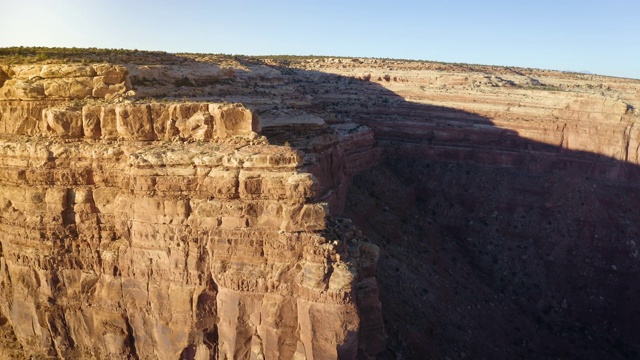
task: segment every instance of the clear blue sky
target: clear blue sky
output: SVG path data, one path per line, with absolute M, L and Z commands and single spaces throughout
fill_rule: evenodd
M 225 53 L 255 55 L 277 54 L 382 57 L 516 66 L 590 72 L 607 75 L 640 78 L 640 0 L 526 0 L 350 1 L 292 1 L 275 0 L 195 1 L 75 0 L 53 1 L 6 0 L 0 8 L 0 47 L 14 46 L 85 47 L 122 48 L 179 52 Z

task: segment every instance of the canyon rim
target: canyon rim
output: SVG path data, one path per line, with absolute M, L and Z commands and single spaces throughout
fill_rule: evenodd
M 3 358 L 222 359 L 637 358 L 640 312 L 634 304 L 640 292 L 638 271 L 640 151 L 640 80 L 521 68 L 382 59 L 314 57 L 260 57 L 85 49 L 16 49 L 0 51 L 0 353 Z

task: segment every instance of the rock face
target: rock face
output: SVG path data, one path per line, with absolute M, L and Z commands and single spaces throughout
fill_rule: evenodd
M 47 356 L 65 358 L 121 358 L 320 359 L 370 357 L 379 352 L 383 334 L 374 272 L 379 250 L 345 220 L 330 220 L 330 209 L 342 206 L 351 174 L 376 161 L 371 131 L 365 128 L 322 129 L 303 149 L 274 145 L 256 133 L 261 128 L 256 113 L 238 104 L 119 101 L 114 103 L 89 100 L 76 104 L 56 100 L 76 94 L 48 92 L 51 83 L 72 84 L 81 76 L 93 77 L 93 83 L 127 84 L 127 69 L 120 66 L 52 67 L 11 67 L 2 88 L 0 154 L 0 228 L 0 307 L 3 357 Z M 25 92 L 19 80 L 41 75 Z M 358 337 L 362 323 L 374 325 L 365 330 L 366 337 Z M 96 87 L 81 96 L 96 96 Z M 44 94 L 32 89 L 45 88 Z M 356 156 L 364 151 L 369 157 Z
M 78 65 L 50 64 L 52 65 L 17 65 L 9 66 L 3 65 L 0 69 L 0 79 L 2 83 L 0 89 L 0 100 L 25 100 L 48 99 L 64 100 L 69 99 L 83 99 L 88 97 L 99 98 L 108 98 L 126 92 L 130 87 L 127 67 L 108 64 Z
M 371 59 L 263 58 L 143 53 L 118 62 L 87 64 L 0 65 L 0 348 L 4 357 L 32 354 L 56 357 L 229 359 L 434 358 L 635 358 L 640 352 L 637 336 L 640 317 L 633 302 L 640 289 L 636 243 L 640 232 L 638 211 L 640 81 L 542 70 Z
M 635 252 L 640 220 L 635 208 L 638 200 L 637 129 L 640 81 L 531 70 L 377 61 L 366 64 L 341 63 L 322 61 L 300 65 L 360 80 L 360 84 L 342 78 L 341 91 L 323 92 L 314 99 L 324 98 L 326 111 L 331 109 L 372 128 L 385 160 L 381 165 L 355 178 L 347 200 L 346 213 L 381 249 L 377 278 L 389 340 L 384 358 L 518 358 L 636 358 L 640 352 L 637 336 L 640 316 L 633 302 L 640 288 L 639 265 Z M 364 94 L 359 102 L 332 95 L 352 93 L 359 88 Z

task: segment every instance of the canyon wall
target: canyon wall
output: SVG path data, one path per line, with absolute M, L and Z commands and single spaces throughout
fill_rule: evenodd
M 635 358 L 640 351 L 636 337 L 640 315 L 632 303 L 639 291 L 637 247 L 640 219 L 635 208 L 638 200 L 640 80 L 532 69 L 380 59 L 259 57 L 142 53 L 110 57 L 110 63 L 11 65 L 0 66 L 1 249 L 0 347 L 7 356 L 35 353 L 53 357 L 224 358 L 503 358 Z
M 0 106 L 0 228 L 0 279 L 1 353 L 7 357 L 207 359 L 318 359 L 371 357 L 380 351 L 383 336 L 375 274 L 378 249 L 345 220 L 330 217 L 343 203 L 351 175 L 377 161 L 371 131 L 365 127 L 317 128 L 304 149 L 275 145 L 259 134 L 261 124 L 256 113 L 237 103 L 142 101 L 133 99 L 126 66 L 101 64 L 88 66 L 45 65 L 4 66 Z
M 640 194 L 638 187 L 638 107 L 640 103 L 640 81 L 538 70 L 374 60 L 305 62 L 304 67 L 338 75 L 332 86 L 343 91 L 320 92 L 325 108 L 372 128 L 379 146 L 383 148 L 384 163 L 355 178 L 345 212 L 381 249 L 377 275 L 389 343 L 383 358 L 537 358 L 632 359 L 640 354 L 637 337 L 640 315 L 634 303 L 640 289 L 637 243 L 640 217 L 636 209 Z M 344 98 L 358 89 L 362 95 L 358 101 Z
M 533 172 L 551 171 L 558 166 L 570 166 L 596 177 L 619 181 L 634 181 L 638 179 L 636 166 L 640 161 L 638 151 L 638 129 L 640 98 L 637 81 L 540 70 L 409 62 L 353 59 L 336 64 L 329 61 L 306 62 L 302 66 L 308 71 L 320 71 L 372 84 L 373 86 L 352 81 L 341 86 L 348 92 L 365 89 L 365 108 L 353 108 L 360 103 L 347 104 L 335 91 L 319 96 L 324 104 L 333 103 L 335 110 L 350 112 L 352 120 L 371 126 L 379 143 L 390 157 L 412 157 L 456 162 L 479 163 L 490 166 L 516 167 Z M 598 160 L 593 163 L 591 154 Z

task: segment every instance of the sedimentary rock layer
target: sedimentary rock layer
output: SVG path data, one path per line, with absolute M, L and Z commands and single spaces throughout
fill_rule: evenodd
M 260 130 L 257 116 L 239 104 L 177 103 L 138 103 L 104 104 L 98 102 L 75 106 L 68 103 L 55 103 L 48 101 L 26 102 L 7 101 L 0 103 L 0 134 L 6 134 L 59 137 L 69 139 L 115 140 L 136 140 L 141 141 L 164 140 L 189 140 L 208 141 L 234 136 L 246 136 L 251 134 L 253 130 Z
M 78 65 L 57 64 L 43 65 L 0 65 L 0 100 L 20 100 L 53 99 L 58 100 L 94 98 L 109 98 L 124 93 L 131 88 L 129 81 L 127 68 L 123 66 L 106 64 Z

